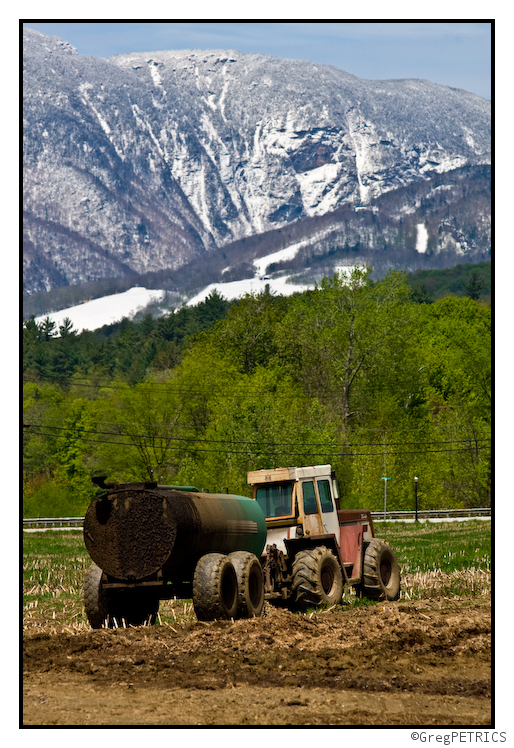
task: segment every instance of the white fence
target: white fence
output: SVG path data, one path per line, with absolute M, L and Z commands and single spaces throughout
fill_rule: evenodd
M 426 510 L 417 510 L 418 520 L 425 521 L 463 520 L 474 519 L 490 519 L 492 512 L 491 508 L 474 508 L 468 509 Z M 23 519 L 23 529 L 49 529 L 82 528 L 84 517 L 62 517 L 60 518 L 37 518 Z M 383 511 L 371 512 L 372 518 L 376 521 L 415 521 L 415 511 L 401 511 L 388 511 L 385 516 Z

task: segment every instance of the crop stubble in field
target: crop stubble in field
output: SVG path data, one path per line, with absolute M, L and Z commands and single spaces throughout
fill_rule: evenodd
M 33 573 L 27 575 L 24 629 L 23 725 L 427 725 L 486 725 L 491 723 L 491 648 L 490 570 L 482 569 L 443 572 L 413 570 L 404 576 L 405 597 L 396 603 L 381 603 L 359 607 L 350 600 L 329 610 L 300 614 L 266 604 L 263 618 L 199 624 L 185 601 L 169 601 L 161 603 L 161 626 L 92 631 L 83 620 L 78 583 L 60 570 L 52 587 L 52 576 L 43 571 L 37 584 L 42 591 L 38 608 Z M 76 568 L 83 566 L 83 557 L 73 557 Z M 47 578 L 52 590 L 45 590 Z

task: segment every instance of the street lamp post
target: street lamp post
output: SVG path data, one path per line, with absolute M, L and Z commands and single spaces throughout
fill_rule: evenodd
M 387 497 L 387 481 L 391 480 L 391 478 L 389 477 L 384 476 L 380 478 L 385 481 L 384 482 L 384 521 L 386 521 L 386 517 Z
M 415 522 L 418 522 L 418 477 L 414 477 L 415 489 Z

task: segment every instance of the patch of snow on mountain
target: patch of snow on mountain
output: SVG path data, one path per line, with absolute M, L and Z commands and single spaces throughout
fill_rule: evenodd
M 352 265 L 348 265 L 334 266 L 334 272 L 336 272 L 347 277 L 351 275 L 352 271 L 360 265 L 357 264 L 350 264 Z
M 417 224 L 417 229 L 416 250 L 420 253 L 425 253 L 427 249 L 428 239 L 428 231 L 423 223 Z
M 438 156 L 438 161 L 436 162 L 430 160 L 430 153 L 429 153 L 424 164 L 424 157 L 420 156 L 420 172 L 423 173 L 427 171 L 434 171 L 440 174 L 456 169 L 462 166 L 466 163 L 465 157 L 459 155 L 453 156 L 448 156 L 444 155 L 441 157 Z
M 299 183 L 303 202 L 306 210 L 309 215 L 321 215 L 335 208 L 337 205 L 339 197 L 336 191 L 332 191 L 328 186 L 336 182 L 340 174 L 341 165 L 336 163 L 327 163 L 303 173 L 298 173 L 296 177 Z
M 288 277 L 284 277 L 277 279 L 267 279 L 255 277 L 251 279 L 247 279 L 225 283 L 213 283 L 192 298 L 187 303 L 188 306 L 193 306 L 205 300 L 214 289 L 222 296 L 228 300 L 232 300 L 243 296 L 247 293 L 259 293 L 264 291 L 267 285 L 269 286 L 270 292 L 276 294 L 287 295 L 313 288 L 313 284 L 307 284 L 303 285 L 287 283 Z
M 119 321 L 124 317 L 132 318 L 139 309 L 143 308 L 152 301 L 162 299 L 166 292 L 158 290 L 148 290 L 142 287 L 134 287 L 125 292 L 111 295 L 97 299 L 53 313 L 35 318 L 36 323 L 42 322 L 47 316 L 56 323 L 56 329 L 63 324 L 63 320 L 67 317 L 72 321 L 74 329 L 79 332 L 85 329 L 94 330 L 106 325 Z
M 149 68 L 152 79 L 155 86 L 162 86 L 162 79 L 160 74 L 157 69 L 158 63 L 152 60 L 149 60 L 148 63 Z
M 290 110 L 287 114 L 285 124 L 283 118 L 277 119 L 273 119 L 265 126 L 264 133 L 265 140 L 268 142 L 268 149 L 270 153 L 286 154 L 295 149 L 298 137 L 295 128 L 294 117 Z
M 253 263 L 257 271 L 257 276 L 263 276 L 267 267 L 273 263 L 285 261 L 295 257 L 299 249 L 312 245 L 316 241 L 320 241 L 324 239 L 332 233 L 334 226 L 326 230 L 321 230 L 310 236 L 306 239 L 300 241 L 267 256 L 254 259 Z
M 265 273 L 266 269 L 270 264 L 291 259 L 295 257 L 301 245 L 306 243 L 305 242 L 301 242 L 266 256 L 254 259 L 253 264 L 256 268 L 257 273 L 257 277 L 262 277 Z

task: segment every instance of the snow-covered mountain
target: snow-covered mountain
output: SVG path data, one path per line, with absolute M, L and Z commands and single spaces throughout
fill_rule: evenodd
M 430 180 L 447 172 L 490 163 L 490 102 L 469 93 L 420 80 L 367 81 L 329 66 L 224 50 L 169 51 L 118 55 L 107 60 L 78 54 L 66 41 L 24 30 L 24 284 L 26 293 L 103 279 L 181 268 L 263 232 L 306 226 L 349 205 L 354 209 L 372 205 L 383 195 Z

